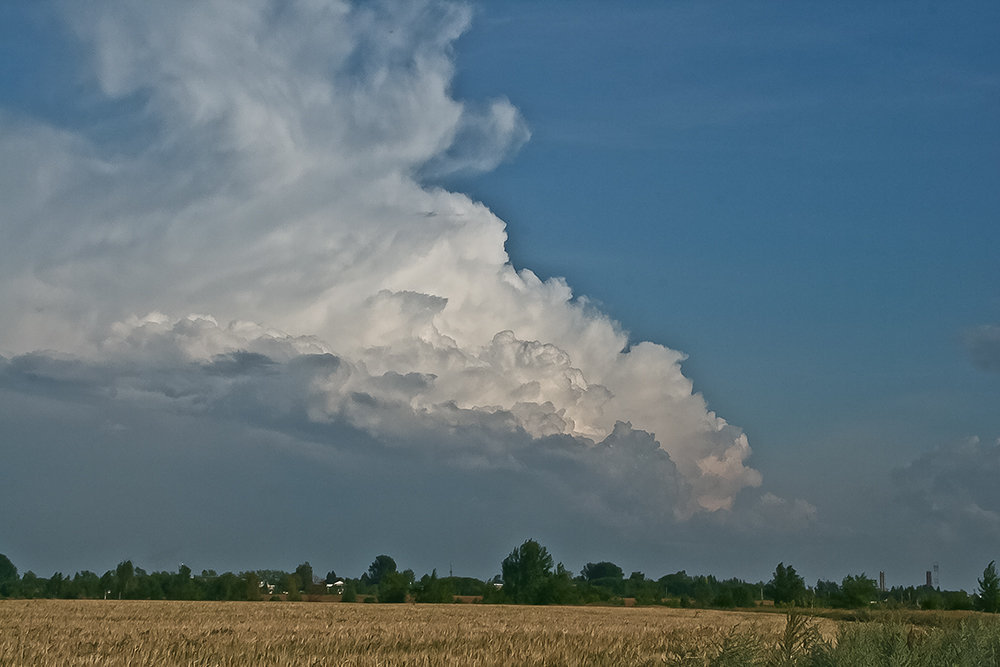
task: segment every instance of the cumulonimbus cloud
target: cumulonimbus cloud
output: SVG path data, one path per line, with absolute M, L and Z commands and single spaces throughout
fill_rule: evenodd
M 113 138 L 85 126 L 67 130 L 9 114 L 0 126 L 0 197 L 6 202 L 0 283 L 0 345 L 7 378 L 46 377 L 62 383 L 71 368 L 125 400 L 161 400 L 190 411 L 274 416 L 266 425 L 346 423 L 385 444 L 436 451 L 463 443 L 459 457 L 450 449 L 441 459 L 485 466 L 554 469 L 553 460 L 565 461 L 567 494 L 593 498 L 594 512 L 657 513 L 678 518 L 734 507 L 734 498 L 761 483 L 744 433 L 712 412 L 681 371 L 682 353 L 648 342 L 631 345 L 619 325 L 577 297 L 562 279 L 541 280 L 528 269 L 515 270 L 505 251 L 505 224 L 478 201 L 419 182 L 420 174 L 491 168 L 529 137 L 524 121 L 506 99 L 471 106 L 452 97 L 453 45 L 472 17 L 467 6 L 446 2 L 353 3 L 217 0 L 163 4 L 103 2 L 62 6 L 90 58 L 85 64 L 98 91 L 132 119 Z M 643 480 L 635 494 L 625 490 L 629 476 Z M 768 494 L 763 505 L 779 509 L 785 502 Z M 795 512 L 808 517 L 813 509 L 798 503 Z

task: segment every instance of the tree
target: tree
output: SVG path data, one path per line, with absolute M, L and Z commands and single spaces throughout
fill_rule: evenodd
M 752 585 L 745 582 L 733 580 L 733 583 L 727 583 L 731 592 L 733 601 L 736 607 L 751 607 L 755 606 L 754 597 L 754 590 Z
M 43 580 L 44 590 L 46 597 L 55 598 L 63 597 L 66 585 L 68 579 L 60 572 L 55 572 L 47 581 Z
M 249 601 L 255 601 L 260 599 L 261 586 L 261 582 L 255 571 L 242 572 L 241 577 L 243 581 L 245 599 Z
M 396 572 L 395 571 L 385 573 L 380 580 L 378 587 L 378 598 L 379 602 L 390 603 L 400 603 L 405 602 L 412 582 L 411 575 L 406 572 Z
M 0 554 L 0 596 L 8 596 L 12 594 L 14 588 L 18 581 L 18 570 L 6 555 Z
M 579 596 L 572 580 L 571 574 L 562 563 L 558 563 L 553 574 L 547 578 L 541 589 L 535 603 L 540 604 L 572 604 L 579 601 Z
M 544 547 L 534 540 L 529 539 L 509 554 L 502 562 L 503 591 L 506 597 L 515 603 L 538 603 L 543 589 L 552 576 L 553 558 Z
M 287 592 L 287 600 L 292 601 L 301 601 L 301 581 L 296 574 L 286 574 L 282 580 L 281 586 L 283 590 Z
M 435 568 L 429 576 L 425 574 L 415 588 L 414 597 L 416 602 L 427 603 L 446 603 L 453 601 L 453 589 L 450 580 L 442 580 L 437 577 L 436 569 Z
M 325 578 L 324 583 L 329 584 L 334 584 L 339 580 L 334 570 L 330 570 L 327 574 Z
M 997 572 L 995 561 L 991 561 L 984 570 L 982 578 L 978 580 L 979 586 L 978 607 L 983 611 L 993 613 L 1000 611 L 1000 577 Z
M 386 575 L 396 573 L 397 571 L 397 564 L 390 556 L 382 554 L 376 557 L 369 567 L 367 573 L 368 583 L 377 587 Z
M 97 574 L 90 571 L 84 570 L 75 574 L 73 578 L 73 583 L 76 594 L 80 597 L 85 598 L 97 598 L 103 596 L 103 591 L 101 588 L 100 580 Z
M 624 576 L 623 571 L 618 565 L 605 561 L 594 563 L 587 562 L 580 574 L 589 582 L 602 579 L 622 579 Z
M 843 606 L 850 608 L 859 608 L 867 606 L 870 602 L 879 599 L 879 592 L 876 581 L 863 573 L 859 575 L 847 575 L 842 581 L 841 588 L 841 599 Z
M 692 578 L 683 570 L 676 573 L 665 575 L 657 581 L 663 588 L 667 595 L 680 597 L 685 596 L 689 597 L 693 595 L 693 589 L 694 583 Z
M 313 583 L 313 569 L 308 561 L 299 565 L 295 570 L 295 574 L 298 578 L 303 589 L 307 591 Z
M 36 598 L 42 596 L 43 590 L 44 580 L 41 580 L 33 571 L 29 570 L 23 574 L 20 581 L 18 594 L 23 597 L 28 598 Z
M 126 560 L 118 564 L 115 571 L 115 577 L 117 585 L 117 593 L 119 598 L 127 597 L 134 587 L 134 580 L 135 570 L 131 560 Z
M 782 563 L 778 563 L 772 579 L 768 585 L 768 589 L 775 604 L 794 604 L 804 598 L 806 590 L 803 578 L 796 573 L 795 569 L 791 566 L 786 566 Z
M 717 594 L 717 582 L 714 576 L 710 575 L 698 575 L 693 578 L 692 596 L 696 605 L 700 607 L 709 606 Z
M 177 573 L 168 577 L 165 582 L 165 593 L 169 599 L 188 600 L 197 599 L 198 595 L 198 590 L 192 578 L 190 567 L 183 563 L 179 565 Z
M 838 603 L 841 598 L 841 592 L 840 585 L 834 581 L 824 580 L 817 580 L 814 590 L 814 594 L 818 604 L 826 606 L 832 606 Z

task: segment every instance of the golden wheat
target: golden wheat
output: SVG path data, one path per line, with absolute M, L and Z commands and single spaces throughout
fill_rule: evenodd
M 388 665 L 628 665 L 701 664 L 735 627 L 776 641 L 786 624 L 782 615 L 659 608 L 576 607 L 535 607 L 492 605 L 389 605 L 240 602 L 209 602 L 0 600 L 0 663 L 7 665 L 352 665 L 360 667 Z M 824 635 L 836 632 L 835 623 L 824 619 Z

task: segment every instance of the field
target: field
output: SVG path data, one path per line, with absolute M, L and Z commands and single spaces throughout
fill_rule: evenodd
M 371 665 L 622 665 L 797 664 L 780 659 L 806 656 L 801 642 L 831 642 L 845 622 L 798 617 L 806 626 L 790 629 L 784 614 L 655 608 L 590 607 L 538 607 L 491 605 L 419 605 L 323 604 L 280 602 L 205 602 L 0 600 L 0 665 Z M 914 625 L 895 634 L 912 642 Z M 987 633 L 995 645 L 991 650 L 1000 650 L 999 633 Z M 917 639 L 928 637 L 934 630 L 919 630 Z

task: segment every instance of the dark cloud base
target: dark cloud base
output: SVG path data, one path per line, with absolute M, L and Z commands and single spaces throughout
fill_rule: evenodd
M 149 568 L 173 568 L 180 562 L 217 569 L 289 567 L 308 559 L 319 567 L 360 571 L 376 553 L 387 552 L 416 569 L 445 568 L 480 577 L 492 576 L 505 552 L 527 537 L 541 539 L 574 569 L 595 558 L 614 558 L 626 565 L 660 574 L 699 564 L 740 570 L 727 551 L 707 547 L 723 539 L 755 541 L 719 514 L 683 521 L 672 511 L 684 498 L 683 483 L 670 460 L 649 434 L 621 423 L 602 444 L 563 436 L 532 438 L 501 413 L 482 414 L 454 409 L 448 430 L 427 416 L 409 415 L 407 436 L 376 436 L 341 417 L 325 420 L 312 419 L 301 407 L 311 403 L 307 390 L 316 374 L 336 372 L 343 362 L 332 355 L 302 355 L 282 364 L 264 356 L 240 352 L 164 372 L 119 363 L 104 365 L 37 353 L 0 361 L 0 438 L 4 443 L 6 484 L 0 490 L 0 505 L 19 509 L 0 518 L 3 549 L 23 568 L 50 570 L 103 569 L 129 557 Z M 398 416 L 399 408 L 369 396 L 355 397 L 346 412 L 359 419 L 358 410 Z M 406 386 L 422 381 L 415 377 L 387 376 L 384 381 Z

